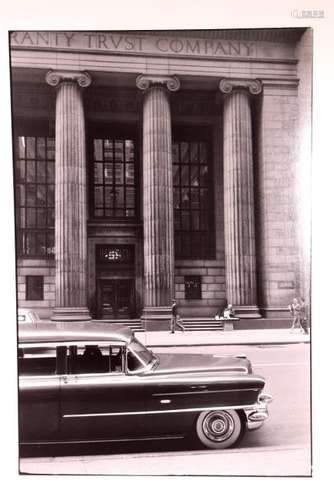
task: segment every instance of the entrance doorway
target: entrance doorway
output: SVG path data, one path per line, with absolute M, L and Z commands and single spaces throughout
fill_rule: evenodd
M 100 297 L 100 317 L 104 319 L 111 319 L 130 318 L 133 314 L 133 300 L 134 280 L 130 279 L 99 279 Z
M 125 319 L 134 317 L 136 313 L 135 292 L 135 272 L 134 245 L 116 244 L 110 244 L 108 245 L 96 245 L 96 317 L 103 319 Z

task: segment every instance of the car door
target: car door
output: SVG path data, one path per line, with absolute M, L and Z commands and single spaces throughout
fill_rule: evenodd
M 84 361 L 84 355 L 88 345 L 68 346 L 68 373 L 61 378 L 61 435 L 68 440 L 90 441 L 99 440 L 116 440 L 136 438 L 142 434 L 143 425 L 145 421 L 143 391 L 140 378 L 126 373 L 125 364 L 125 345 L 96 345 L 101 354 L 100 359 L 92 360 L 89 367 Z M 118 364 L 115 370 L 116 356 L 118 360 Z
M 51 345 L 47 346 L 33 345 L 20 346 L 18 356 L 19 386 L 19 440 L 21 444 L 26 443 L 41 443 L 47 441 L 56 441 L 59 436 L 59 417 L 60 377 L 56 361 L 56 347 Z

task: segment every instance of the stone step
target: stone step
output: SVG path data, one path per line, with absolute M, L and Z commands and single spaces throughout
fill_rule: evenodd
M 198 327 L 194 326 L 196 327 L 184 327 L 184 331 L 187 332 L 195 331 L 197 332 L 201 332 L 201 331 L 205 332 L 212 331 L 216 331 L 218 332 L 223 330 L 223 328 L 222 327 L 218 328 L 208 327 Z
M 201 326 L 205 326 L 220 327 L 222 324 L 222 322 L 218 322 L 218 321 L 213 323 L 209 322 L 186 322 L 182 321 L 182 324 L 185 326 L 194 326 L 196 325 Z
M 141 319 L 101 319 L 99 320 L 93 320 L 99 323 L 104 323 L 118 325 L 123 325 L 127 326 L 135 333 L 139 332 L 143 332 L 147 331 L 142 327 Z
M 186 318 L 182 319 L 182 324 L 186 332 L 196 331 L 200 332 L 215 331 L 223 331 L 223 326 L 221 321 L 218 321 L 213 318 L 205 318 Z
M 219 321 L 213 322 L 190 322 L 180 321 L 185 325 L 190 325 L 188 326 L 199 325 L 206 325 L 219 326 L 223 323 Z

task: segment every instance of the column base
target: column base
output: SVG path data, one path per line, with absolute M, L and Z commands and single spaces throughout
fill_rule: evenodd
M 244 318 L 261 318 L 261 313 L 260 315 L 259 307 L 255 305 L 234 305 L 233 308 L 235 312 L 237 317 Z
M 144 328 L 148 331 L 170 331 L 171 311 L 171 306 L 149 306 L 144 308 L 141 318 L 142 324 Z
M 89 310 L 85 307 L 61 307 L 59 308 L 55 308 L 51 317 L 51 321 L 88 321 L 92 319 L 90 315 Z

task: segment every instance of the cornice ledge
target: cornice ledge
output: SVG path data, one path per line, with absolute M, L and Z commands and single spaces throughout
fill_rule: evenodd
M 262 92 L 262 82 L 258 79 L 253 79 L 231 78 L 223 78 L 219 83 L 219 90 L 224 94 L 229 94 L 238 89 L 243 89 L 248 90 L 250 94 L 257 95 Z
M 140 74 L 136 79 L 136 86 L 141 90 L 147 90 L 153 86 L 166 86 L 169 91 L 175 91 L 179 90 L 180 86 L 180 82 L 178 78 L 174 75 L 170 76 L 158 75 L 150 75 Z
M 50 70 L 46 75 L 46 82 L 53 87 L 57 87 L 60 83 L 65 82 L 76 82 L 79 86 L 84 88 L 89 86 L 92 81 L 90 74 L 86 72 L 62 71 L 58 71 Z
M 284 87 L 297 88 L 299 85 L 299 78 L 292 78 L 288 79 L 282 78 L 264 78 L 262 81 L 263 88 L 268 87 Z

